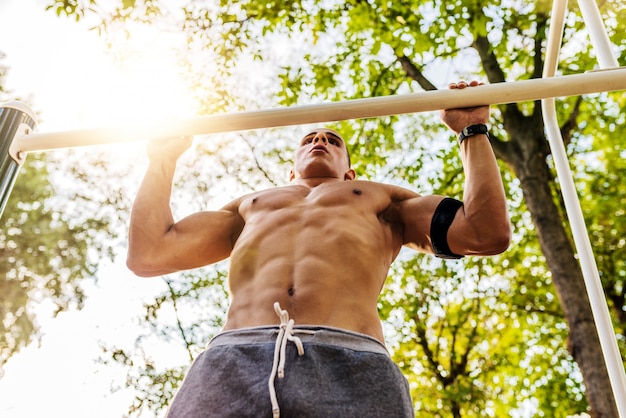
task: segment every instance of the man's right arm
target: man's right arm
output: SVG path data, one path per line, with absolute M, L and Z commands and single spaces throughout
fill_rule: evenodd
M 204 266 L 224 259 L 229 256 L 235 241 L 243 226 L 243 221 L 238 212 L 238 200 L 218 211 L 197 213 L 175 222 L 170 207 L 171 192 L 177 158 L 191 145 L 191 139 L 173 139 L 150 143 L 148 149 L 150 164 L 137 194 L 131 213 L 128 244 L 127 265 L 138 276 L 154 276 Z

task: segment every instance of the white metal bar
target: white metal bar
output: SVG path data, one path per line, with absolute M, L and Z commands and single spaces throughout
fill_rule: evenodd
M 546 79 L 535 79 L 486 85 L 476 88 L 457 90 L 444 89 L 440 90 L 393 96 L 378 97 L 309 105 L 172 120 L 158 120 L 136 125 L 113 128 L 88 129 L 60 132 L 31 134 L 18 137 L 15 148 L 21 153 L 73 147 L 163 138 L 200 135 L 224 132 L 297 125 L 403 114 L 473 106 L 511 103 L 611 91 L 626 90 L 626 67 Z
M 584 219 L 559 126 L 554 98 L 542 99 L 542 109 L 546 131 L 562 193 L 581 267 L 589 299 L 614 397 L 620 417 L 626 417 L 626 376 L 602 285 Z M 564 19 L 567 8 L 567 0 L 554 0 L 543 76 L 549 78 L 554 77 L 558 64 L 558 58 L 563 35 Z M 609 61 L 608 57 L 604 58 Z
M 596 1 L 592 0 L 578 0 L 582 15 L 598 60 L 601 68 L 613 68 L 619 66 L 602 18 L 599 11 Z

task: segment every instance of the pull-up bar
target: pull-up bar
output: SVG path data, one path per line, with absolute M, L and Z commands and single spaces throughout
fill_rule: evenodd
M 477 89 L 452 90 L 448 89 L 392 96 L 357 99 L 340 102 L 325 103 L 245 112 L 170 120 L 157 120 L 135 125 L 48 133 L 29 134 L 16 137 L 10 152 L 16 161 L 20 161 L 25 153 L 55 149 L 153 139 L 188 136 L 325 122 L 386 116 L 454 108 L 511 103 L 612 91 L 626 90 L 626 67 L 574 75 L 485 85 Z
M 393 96 L 378 97 L 264 110 L 170 120 L 156 120 L 133 125 L 48 133 L 32 133 L 35 126 L 35 117 L 29 107 L 19 102 L 0 104 L 0 217 L 4 208 L 21 165 L 27 153 L 57 149 L 155 139 L 198 135 L 325 122 L 386 116 L 439 110 L 444 109 L 503 104 L 613 91 L 626 90 L 626 68 L 615 68 L 581 74 L 484 85 L 477 89 L 452 90 L 448 89 Z

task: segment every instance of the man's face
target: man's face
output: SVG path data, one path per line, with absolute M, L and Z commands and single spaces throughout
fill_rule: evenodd
M 340 135 L 332 129 L 320 128 L 312 131 L 303 137 L 296 152 L 294 164 L 294 168 L 291 174 L 291 181 L 295 178 L 324 178 L 326 177 L 344 179 L 354 179 L 354 171 L 350 169 L 346 145 Z

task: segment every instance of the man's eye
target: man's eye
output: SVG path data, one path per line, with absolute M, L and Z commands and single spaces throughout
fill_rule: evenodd
M 334 139 L 330 138 L 329 141 L 330 144 L 334 145 L 338 145 L 338 141 Z

